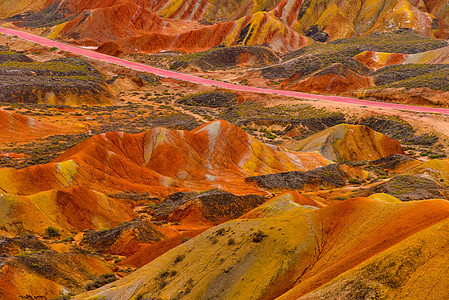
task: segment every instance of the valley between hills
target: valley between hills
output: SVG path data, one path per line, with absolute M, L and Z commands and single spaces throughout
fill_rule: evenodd
M 245 1 L 211 0 L 40 0 L 0 1 L 0 299 L 148 299 L 449 299 L 449 234 L 449 1 L 443 0 L 326 1 L 322 0 Z

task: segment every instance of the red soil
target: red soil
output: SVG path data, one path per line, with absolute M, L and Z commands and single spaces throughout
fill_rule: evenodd
M 50 135 L 60 133 L 61 129 L 55 126 L 48 124 L 39 122 L 29 117 L 18 114 L 0 110 L 0 143 L 7 143 L 25 141 L 29 141 L 33 140 Z

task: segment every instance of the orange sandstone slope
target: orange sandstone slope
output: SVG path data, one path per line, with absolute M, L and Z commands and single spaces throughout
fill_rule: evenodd
M 130 275 L 94 291 L 78 295 L 75 299 L 97 299 L 103 297 L 110 299 L 138 299 L 156 297 L 167 299 L 183 296 L 187 299 L 206 299 L 216 297 L 222 299 L 297 299 L 301 297 L 316 299 L 331 298 L 336 295 L 342 295 L 344 299 L 354 299 L 362 292 L 364 296 L 379 295 L 386 299 L 406 299 L 411 293 L 418 298 L 426 296 L 444 298 L 449 296 L 447 274 L 437 267 L 440 263 L 446 268 L 449 253 L 447 231 L 449 212 L 449 203 L 441 200 L 433 200 L 403 203 L 385 202 L 363 198 L 357 198 L 319 209 L 315 207 L 295 203 L 293 195 L 288 199 L 283 195 L 269 201 L 257 209 L 257 214 L 248 214 L 247 219 L 234 220 L 210 229 L 164 254 Z
M 365 126 L 359 125 L 340 124 L 317 133 L 303 140 L 287 143 L 282 146 L 293 151 L 303 151 L 310 152 L 317 151 L 327 158 L 336 161 L 370 161 L 382 158 L 392 154 L 405 154 L 399 142 L 393 140 L 388 137 Z
M 447 0 L 425 0 L 421 1 L 417 0 L 412 1 L 417 2 L 421 4 L 427 11 L 449 23 L 449 1 Z
M 193 229 L 189 230 L 179 231 L 177 235 L 171 237 L 163 240 L 157 243 L 151 244 L 141 244 L 139 249 L 134 253 L 129 256 L 124 260 L 119 263 L 119 265 L 124 266 L 129 266 L 139 268 L 147 264 L 171 249 L 176 247 L 180 245 L 186 241 L 198 235 L 211 227 L 206 227 L 201 229 Z
M 129 52 L 134 51 L 138 49 L 145 52 L 155 52 L 163 50 L 174 50 L 186 52 L 194 52 L 206 50 L 219 45 L 229 46 L 240 45 L 257 45 L 268 44 L 274 51 L 283 52 L 294 51 L 311 43 L 310 39 L 298 33 L 283 23 L 271 14 L 267 12 L 257 12 L 232 22 L 220 23 L 188 31 L 175 35 L 162 35 L 159 33 L 151 33 L 130 37 L 126 37 L 117 41 L 119 46 Z
M 352 91 L 373 86 L 374 86 L 374 82 L 371 78 L 360 75 L 350 69 L 342 64 L 338 63 L 335 63 L 310 75 L 305 78 L 295 82 L 295 77 L 300 76 L 302 74 L 297 74 L 281 82 L 280 87 L 290 90 L 305 92 L 330 93 L 352 92 Z
M 52 31 L 49 37 L 58 37 L 76 41 L 83 44 L 99 45 L 103 43 L 113 42 L 126 51 L 131 52 L 139 51 L 150 52 L 157 52 L 163 50 L 174 50 L 188 52 L 203 51 L 221 44 L 226 46 L 241 45 L 255 45 L 268 44 L 275 50 L 282 52 L 292 51 L 309 44 L 310 40 L 291 29 L 268 12 L 257 12 L 233 21 L 206 26 L 182 21 L 175 21 L 161 18 L 149 10 L 130 2 L 125 2 L 111 7 L 93 9 L 78 15 L 72 20 L 57 26 Z
M 44 191 L 79 185 L 86 188 L 107 193 L 127 190 L 162 195 L 184 190 L 201 191 L 218 188 L 240 195 L 253 193 L 265 195 L 265 192 L 253 185 L 244 181 L 245 177 L 271 173 L 309 170 L 329 164 L 329 160 L 316 153 L 299 153 L 291 152 L 264 144 L 237 127 L 224 121 L 212 121 L 189 132 L 157 128 L 138 134 L 128 134 L 121 132 L 107 133 L 95 136 L 68 150 L 52 162 L 44 165 L 38 165 L 19 170 L 0 169 L 0 188 L 7 193 L 29 195 Z
M 212 226 L 210 220 L 206 220 L 201 214 L 203 212 L 199 212 L 195 218 L 194 222 L 200 223 L 198 227 L 192 222 L 183 218 L 181 226 L 174 227 L 179 230 L 181 234 L 171 237 L 156 244 L 144 245 L 137 251 L 120 263 L 120 265 L 137 267 L 139 268 L 150 262 L 171 249 L 182 244 L 184 239 L 188 238 L 192 238 L 196 236 Z M 294 192 L 286 192 L 276 197 L 276 200 L 269 201 L 269 204 L 261 206 L 240 217 L 244 219 L 259 217 L 257 218 L 267 217 L 270 212 L 277 211 L 282 206 L 287 207 L 291 206 L 296 208 L 297 204 L 304 205 L 308 205 L 320 208 L 323 205 L 298 193 Z M 247 206 L 251 206 L 247 198 L 239 199 L 240 201 L 239 205 L 244 207 Z M 240 209 L 239 208 L 235 209 L 235 204 L 228 212 L 229 214 L 233 214 Z M 213 203 L 209 203 L 212 209 L 216 207 Z M 220 216 L 220 210 L 216 215 Z M 185 225 L 186 222 L 189 224 Z
M 407 170 L 406 174 L 416 175 L 423 174 L 428 178 L 445 186 L 449 186 L 449 159 L 433 159 L 422 163 L 414 168 Z
M 401 28 L 411 28 L 420 34 L 437 38 L 449 38 L 449 26 L 447 22 L 429 13 L 427 8 L 418 3 L 413 4 L 406 0 L 365 1 L 283 0 L 256 1 L 246 0 L 238 3 L 234 1 L 179 0 L 157 1 L 129 0 L 90 1 L 80 0 L 65 0 L 56 5 L 48 6 L 47 9 L 53 9 L 55 15 L 64 13 L 67 18 L 62 23 L 51 28 L 48 36 L 77 42 L 82 44 L 99 46 L 104 43 L 115 43 L 127 52 L 157 52 L 163 50 L 172 50 L 191 52 L 206 50 L 219 45 L 229 46 L 238 45 L 269 45 L 275 50 L 281 52 L 293 51 L 307 45 L 312 41 L 304 35 L 323 41 Z M 37 14 L 30 19 L 41 17 Z M 442 9 L 434 8 L 438 13 Z M 48 4 L 57 3 L 51 0 Z M 446 16 L 442 11 L 441 16 Z
M 144 32 L 148 32 L 169 33 L 173 25 L 170 21 L 165 21 L 150 11 L 130 1 L 115 1 L 119 3 L 108 6 L 103 3 L 102 7 L 97 7 L 97 2 L 94 1 L 82 11 L 77 7 L 72 10 L 78 13 L 73 20 L 58 26 L 64 27 L 58 31 L 62 36 L 71 37 L 76 35 L 76 39 L 82 41 L 98 41 L 102 42 L 114 40 L 118 38 L 135 35 Z
M 43 137 L 54 134 L 61 133 L 61 129 L 53 125 L 40 122 L 33 119 L 29 117 L 18 114 L 0 110 L 0 143 L 8 143 L 13 142 L 28 141 Z
M 12 239 L 0 237 L 0 244 L 8 246 L 11 242 L 18 241 L 22 244 L 16 250 L 17 252 L 13 253 L 1 246 L 2 255 L 0 273 L 0 299 L 10 300 L 31 299 L 54 299 L 63 294 L 67 294 L 70 291 L 77 293 L 85 290 L 85 286 L 95 277 L 105 273 L 110 273 L 114 267 L 97 256 L 91 255 L 79 250 L 75 245 L 71 252 L 68 248 L 65 252 L 56 252 L 35 237 L 31 236 L 25 236 Z

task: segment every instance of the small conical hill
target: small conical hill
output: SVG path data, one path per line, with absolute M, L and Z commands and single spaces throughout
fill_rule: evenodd
M 60 129 L 53 125 L 37 121 L 32 118 L 22 115 L 5 111 L 0 109 L 0 143 L 10 142 L 17 141 L 27 141 L 39 138 L 60 132 Z
M 329 159 L 336 161 L 367 161 L 379 159 L 392 154 L 405 154 L 399 142 L 393 140 L 388 137 L 365 126 L 361 125 L 356 125 L 340 124 L 322 131 L 303 140 L 288 143 L 283 146 L 293 151 L 304 151 L 308 152 L 317 151 Z
M 65 189 L 51 190 L 45 191 L 28 196 L 23 196 L 11 194 L 0 194 L 1 207 L 0 216 L 0 234 L 13 235 L 21 235 L 27 233 L 33 233 L 41 235 L 45 235 L 47 227 L 53 227 L 57 229 L 65 235 L 73 231 L 79 232 L 88 229 L 100 229 L 113 227 L 123 222 L 128 221 L 136 217 L 136 215 L 130 207 L 115 200 L 111 199 L 100 193 L 80 187 L 70 187 Z

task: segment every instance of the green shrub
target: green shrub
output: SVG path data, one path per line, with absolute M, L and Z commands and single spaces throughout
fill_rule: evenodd
M 266 132 L 266 137 L 267 139 L 271 139 L 272 140 L 276 138 L 277 136 L 269 131 Z
M 117 280 L 118 279 L 114 273 L 106 273 L 101 275 L 96 279 L 96 280 L 87 284 L 86 289 L 89 290 L 93 290 L 112 282 Z
M 46 229 L 45 233 L 45 237 L 48 238 L 59 238 L 61 235 L 58 229 L 50 226 Z
M 267 235 L 263 232 L 264 231 L 258 230 L 257 232 L 252 234 L 252 240 L 254 243 L 258 243 L 263 242 L 261 241 L 267 237 L 269 236 Z
M 347 181 L 351 184 L 359 184 L 362 182 L 358 179 L 352 178 Z

